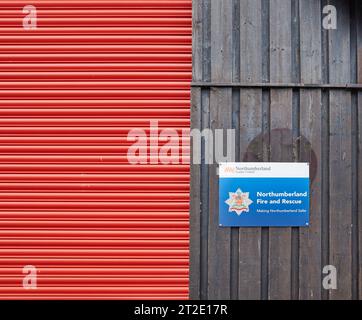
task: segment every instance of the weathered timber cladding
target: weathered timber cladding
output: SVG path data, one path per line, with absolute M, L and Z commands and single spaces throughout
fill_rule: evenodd
M 193 0 L 193 61 L 192 128 L 236 129 L 236 161 L 309 161 L 312 167 L 311 198 L 311 222 L 309 228 L 220 228 L 218 224 L 218 186 L 217 165 L 191 165 L 191 213 L 190 294 L 192 299 L 362 299 L 362 293 L 362 179 L 362 110 L 362 93 L 360 88 L 341 88 L 347 84 L 362 84 L 362 2 L 357 0 Z M 338 290 L 323 290 L 323 267 L 332 264 L 338 271 Z M 337 30 L 323 29 L 323 7 L 330 4 L 337 8 Z M 241 84 L 296 84 L 315 85 L 313 88 L 255 86 L 244 88 Z

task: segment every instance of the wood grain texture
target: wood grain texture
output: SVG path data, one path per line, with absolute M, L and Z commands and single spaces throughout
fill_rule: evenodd
M 240 0 L 240 78 L 241 82 L 262 82 L 262 23 L 261 0 Z
M 321 83 L 322 77 L 322 67 L 321 44 L 321 32 L 316 32 L 316 30 L 321 30 L 321 6 L 320 1 L 310 0 L 299 1 L 300 31 L 300 46 L 301 68 L 301 82 L 307 84 L 317 84 Z
M 231 246 L 231 233 L 230 228 L 220 228 L 218 221 L 218 185 L 217 164 L 209 166 L 209 186 L 210 190 L 209 205 L 208 257 L 208 299 L 230 299 L 231 288 L 230 268 L 231 258 L 230 254 Z M 211 2 L 211 81 L 232 82 L 232 11 L 233 5 L 232 0 L 216 0 Z M 232 129 L 232 89 L 211 89 L 210 94 L 210 128 L 214 131 L 217 129 Z
M 322 164 L 321 160 L 322 156 L 321 147 L 322 149 L 322 118 L 321 111 L 322 95 L 321 90 L 300 90 L 300 135 L 308 140 L 300 140 L 300 161 L 312 163 L 313 151 L 316 158 L 316 175 L 310 186 L 310 224 L 308 228 L 301 228 L 299 238 L 299 299 L 321 299 L 322 271 L 322 250 L 321 227 L 322 215 L 321 208 L 322 196 L 321 194 Z M 304 83 L 321 83 L 322 79 L 322 63 L 321 40 L 321 32 L 315 32 L 315 30 L 321 30 L 321 5 L 320 1 L 309 0 L 299 1 L 300 19 L 300 31 L 301 81 Z
M 362 189 L 362 170 L 361 172 L 362 164 L 362 157 L 361 153 L 362 147 L 362 134 L 359 130 L 358 139 L 358 147 L 359 151 L 358 158 L 358 191 L 359 189 L 358 198 L 358 225 L 359 235 L 358 233 L 359 239 L 359 295 L 359 299 L 362 300 L 362 243 L 362 195 L 361 191 Z M 362 128 L 362 91 L 358 95 L 358 124 L 359 128 Z
M 201 295 L 201 256 L 200 252 L 201 248 L 201 192 L 200 188 L 201 174 L 201 170 L 200 165 L 193 165 L 193 148 L 191 151 L 190 178 L 190 248 L 194 248 L 190 252 L 189 290 L 190 290 L 190 299 L 200 299 Z M 203 14 L 203 2 L 200 0 L 195 0 L 193 3 L 193 80 L 203 81 L 203 50 L 202 41 L 204 32 L 202 20 Z M 191 93 L 191 129 L 197 128 L 201 128 L 201 88 L 192 88 Z
M 358 50 L 358 83 L 362 83 L 362 48 L 361 46 Z
M 329 31 L 329 82 L 332 84 L 344 84 L 350 82 L 351 69 L 350 58 L 350 7 L 346 4 L 344 0 L 335 0 L 333 4 L 336 6 L 338 16 L 338 20 L 337 29 Z
M 201 196 L 201 211 L 200 222 L 201 226 L 200 235 L 200 260 L 201 265 L 200 267 L 201 271 L 200 286 L 200 299 L 208 299 L 208 285 L 209 281 L 208 272 L 208 267 L 209 263 L 208 256 L 208 245 L 209 223 L 209 214 L 210 210 L 209 197 L 210 193 L 209 182 L 209 165 L 203 161 L 201 164 L 200 192 Z M 201 130 L 209 130 L 210 126 L 210 90 L 201 90 Z M 204 148 L 205 152 L 206 154 L 206 145 Z M 207 157 L 205 153 L 204 159 Z
M 351 162 L 351 96 L 349 92 L 339 91 L 330 91 L 330 198 L 330 264 L 336 267 L 338 274 L 338 286 L 337 290 L 330 290 L 330 299 L 352 299 L 352 293 L 351 287 L 352 281 L 351 273 L 352 267 L 352 254 L 351 250 L 352 244 L 352 210 L 351 203 L 352 199 Z
M 357 184 L 358 192 L 358 217 L 357 226 L 359 231 L 358 234 L 359 243 L 358 244 L 359 253 L 358 257 L 359 267 L 358 273 L 359 277 L 358 291 L 359 295 L 358 299 L 362 300 L 362 196 L 361 192 L 362 188 L 362 134 L 362 92 L 357 92 L 357 98 L 358 130 L 358 186 Z M 358 83 L 362 83 L 362 1 L 355 1 L 356 3 L 357 11 L 356 15 L 357 21 L 357 37 L 358 59 L 357 63 L 358 67 Z
M 276 300 L 276 299 L 285 300 L 291 298 L 291 228 L 269 228 L 269 299 Z M 270 137 L 270 157 L 272 162 L 289 162 L 293 160 L 293 137 L 291 133 L 292 125 L 292 91 L 288 89 L 283 90 L 271 90 L 271 104 L 270 108 L 271 122 L 271 130 L 274 130 Z
M 291 1 L 283 0 L 270 0 L 270 78 L 271 82 L 292 82 L 292 73 L 291 20 L 285 18 L 291 16 Z M 273 90 L 270 95 L 270 117 L 271 121 L 270 126 L 274 133 L 270 135 L 270 160 L 273 162 L 287 162 L 293 160 L 293 137 L 290 133 L 292 128 L 292 90 L 287 89 Z M 269 299 L 291 299 L 291 228 L 270 228 L 269 233 Z
M 289 18 L 291 15 L 291 0 L 270 0 L 270 82 L 276 82 L 287 83 L 292 82 L 291 61 L 292 63 L 291 36 L 291 19 Z
M 240 80 L 243 82 L 262 82 L 262 25 L 261 0 L 240 0 Z M 260 299 L 261 287 L 261 228 L 241 228 L 239 232 L 239 299 Z M 262 133 L 262 91 L 258 89 L 253 89 L 249 90 L 240 90 L 240 159 L 243 161 L 248 161 L 248 157 L 246 153 L 249 145 L 255 137 Z M 253 150 L 258 153 L 262 153 L 262 150 Z
M 192 44 L 193 48 L 192 53 L 193 65 L 192 63 L 193 71 L 193 81 L 202 81 L 203 79 L 203 35 L 204 31 L 203 26 L 203 16 L 204 8 L 202 0 L 194 0 L 192 6 L 193 4 L 192 15 L 193 15 L 192 22 L 193 35 L 192 36 Z
M 359 296 L 362 300 L 362 198 L 359 194 L 362 189 L 362 137 L 362 93 L 351 90 L 320 88 L 286 89 L 269 88 L 257 89 L 218 88 L 212 87 L 192 90 L 192 128 L 237 128 L 238 157 L 242 161 L 313 161 L 313 180 L 311 184 L 310 223 L 309 228 L 272 228 L 268 229 L 252 228 L 220 228 L 218 224 L 218 179 L 215 166 L 201 165 L 200 170 L 192 168 L 191 220 L 190 290 L 193 298 L 224 299 L 234 298 L 245 299 L 321 299 L 349 299 L 358 292 L 351 281 L 359 281 Z M 328 1 L 310 0 L 195 0 L 194 4 L 193 81 L 225 83 L 248 83 L 259 82 L 288 83 L 299 81 L 305 84 L 327 84 L 344 85 L 352 81 L 362 83 L 362 1 L 355 0 L 347 1 L 337 0 L 330 3 L 337 7 L 338 21 L 337 30 L 322 31 L 322 8 Z M 329 296 L 322 287 L 322 271 L 324 264 L 336 265 L 338 273 L 338 289 L 329 291 Z M 352 235 L 353 210 L 358 210 L 357 229 L 358 237 Z M 356 205 L 351 203 L 353 188 L 359 189 Z M 358 173 L 357 181 L 352 179 L 352 175 Z M 358 249 L 359 255 L 358 265 L 355 258 Z M 351 13 L 358 21 L 351 21 Z M 356 280 L 357 268 L 360 276 Z
M 230 249 L 231 233 L 230 228 L 219 227 L 218 189 L 218 185 L 217 164 L 209 165 L 209 186 L 210 190 L 209 205 L 209 221 L 208 244 L 208 299 L 230 299 L 230 288 L 231 284 L 230 271 Z M 232 104 L 231 98 L 232 94 L 232 89 L 211 89 L 210 98 L 210 107 L 211 129 L 227 128 L 231 128 L 232 122 L 231 116 L 232 112 L 231 108 Z
M 211 80 L 217 82 L 232 82 L 232 4 L 232 0 L 211 0 L 211 59 L 212 63 L 211 74 Z
M 322 255 L 321 228 L 321 183 L 322 175 L 321 150 L 322 146 L 321 133 L 321 91 L 317 89 L 315 90 L 301 90 L 300 99 L 300 134 L 308 140 L 301 140 L 300 145 L 300 161 L 309 162 L 312 166 L 313 157 L 313 153 L 315 154 L 316 164 L 316 175 L 310 186 L 310 223 L 309 227 L 300 229 L 300 233 L 299 272 L 299 298 L 303 300 L 310 299 L 316 300 L 321 299 L 321 287 L 322 281 L 321 274 L 322 266 L 321 259 Z
M 200 299 L 201 259 L 200 251 L 201 245 L 200 237 L 201 231 L 201 203 L 200 184 L 201 174 L 200 165 L 192 165 L 192 160 L 191 158 L 190 173 L 190 212 L 193 212 L 190 215 L 190 248 L 194 248 L 190 252 L 190 271 L 189 275 L 190 299 Z M 193 88 L 191 96 L 191 129 L 197 128 L 201 128 L 201 88 Z M 191 156 L 193 153 L 193 148 L 191 148 Z
M 239 299 L 260 299 L 261 287 L 261 228 L 241 228 L 239 232 Z M 262 154 L 263 152 L 261 144 L 252 149 L 252 154 L 247 154 L 249 146 L 253 139 L 262 133 L 262 91 L 258 90 L 241 90 L 240 95 L 240 146 L 241 154 L 240 158 L 244 161 L 254 161 L 258 154 Z
M 330 299 L 352 299 L 352 203 L 352 180 L 351 145 L 352 138 L 351 129 L 352 125 L 351 116 L 351 93 L 347 91 L 339 91 L 331 90 L 329 95 L 330 99 L 330 173 L 330 193 L 329 197 L 330 217 L 329 231 L 330 247 L 329 263 L 337 268 L 338 276 L 338 290 L 330 290 Z M 329 65 L 330 83 L 347 83 L 351 80 L 350 55 L 350 31 L 349 6 L 345 6 L 345 1 L 338 0 L 333 4 L 336 6 L 338 14 L 338 24 L 336 30 L 330 31 L 329 36 Z
M 356 12 L 356 16 L 357 22 L 356 20 L 357 28 L 357 45 L 358 55 L 357 59 L 358 75 L 358 83 L 362 83 L 362 2 L 357 0 L 355 2 Z

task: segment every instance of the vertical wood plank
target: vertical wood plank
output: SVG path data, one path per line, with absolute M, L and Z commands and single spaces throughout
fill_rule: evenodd
M 244 300 L 247 299 L 260 299 L 261 289 L 261 228 L 241 228 L 239 232 L 239 298 Z M 244 155 L 252 139 L 262 132 L 262 95 L 261 90 L 241 90 L 240 99 L 240 141 L 241 159 L 248 159 L 249 155 Z M 255 154 L 263 154 L 262 143 L 252 150 Z M 251 155 L 253 159 L 257 155 Z
M 287 0 L 270 0 L 270 78 L 271 82 L 291 82 L 292 78 L 291 65 L 292 58 L 291 41 L 291 1 Z M 291 299 L 291 228 L 270 228 L 269 233 L 269 299 Z M 292 90 L 286 89 L 271 90 L 271 104 L 270 109 L 271 123 L 270 127 L 273 132 L 270 137 L 270 157 L 272 162 L 289 161 L 293 161 L 293 138 L 291 133 L 292 125 Z
M 301 57 L 300 50 L 301 52 L 300 20 L 300 14 L 299 9 L 300 7 L 299 0 L 291 0 L 291 38 L 292 36 L 291 44 L 292 60 L 291 64 L 292 82 L 301 83 Z M 300 248 L 299 237 L 300 233 L 298 227 L 293 227 L 291 230 L 291 299 L 296 301 L 299 297 L 299 286 L 300 288 L 299 279 L 299 246 Z M 293 146 L 293 161 L 299 161 L 298 135 L 300 134 L 300 91 L 293 90 L 292 105 L 292 124 Z
M 189 279 L 190 299 L 200 299 L 200 290 L 201 268 L 200 254 L 201 244 L 200 240 L 201 226 L 200 222 L 201 206 L 200 208 L 201 200 L 200 188 L 201 174 L 200 165 L 194 165 L 191 158 L 190 171 L 190 272 Z M 196 128 L 201 128 L 201 88 L 193 88 L 191 95 L 191 129 Z M 191 156 L 193 153 L 193 149 L 191 149 Z
M 361 192 L 362 188 L 362 156 L 361 152 L 362 148 L 362 130 L 361 132 L 362 126 L 362 92 L 359 92 L 358 95 L 358 148 L 359 152 L 358 157 L 358 192 L 359 190 L 358 197 L 358 219 L 359 241 L 359 299 L 362 300 L 362 243 L 362 196 Z
M 215 164 L 209 167 L 209 185 L 210 191 L 209 206 L 208 259 L 209 263 L 208 274 L 208 299 L 230 299 L 230 265 L 231 233 L 230 228 L 223 228 L 219 227 L 218 218 L 218 184 L 217 165 Z M 232 82 L 232 0 L 213 0 L 211 3 L 211 80 L 217 82 Z M 213 131 L 216 129 L 232 129 L 232 89 L 215 88 L 210 91 L 210 127 Z
M 304 0 L 299 2 L 300 8 L 300 41 L 301 69 L 301 82 L 305 84 L 317 84 L 321 83 L 322 73 L 321 39 L 321 9 L 320 1 L 310 0 Z
M 287 300 L 291 298 L 291 228 L 270 228 L 269 233 L 269 299 L 280 299 Z M 272 133 L 270 137 L 270 157 L 272 162 L 293 161 L 293 137 L 291 133 L 292 125 L 292 90 L 284 89 L 286 90 L 271 90 L 271 104 L 270 108 L 271 120 L 271 127 Z
M 213 0 L 211 3 L 211 59 L 212 63 L 211 70 L 211 80 L 217 82 L 232 82 L 232 7 L 232 0 Z
M 362 2 L 357 0 L 355 0 L 356 16 L 357 32 L 356 37 L 357 35 L 357 48 L 358 52 L 357 63 L 358 70 L 357 75 L 358 79 L 358 83 L 362 84 Z
M 362 300 L 362 197 L 361 193 L 362 189 L 362 131 L 362 93 L 360 90 L 357 97 L 358 99 L 357 111 L 358 117 L 358 225 L 359 235 L 358 233 L 359 243 L 359 280 L 359 299 Z M 357 65 L 358 63 L 358 83 L 362 83 L 362 2 L 357 0 L 356 1 L 356 8 L 357 30 L 357 36 L 358 58 Z
M 193 81 L 202 81 L 203 77 L 203 32 L 205 31 L 203 28 L 203 12 L 204 8 L 202 0 L 193 0 L 192 5 L 192 57 L 193 61 L 192 65 L 193 77 Z
M 304 162 L 312 162 L 312 152 L 314 152 L 317 160 L 316 167 L 316 175 L 310 186 L 310 223 L 309 227 L 300 229 L 300 233 L 299 242 L 300 246 L 299 257 L 299 298 L 304 300 L 307 299 L 321 299 L 322 269 L 321 252 L 322 248 L 321 233 L 321 201 L 322 203 L 321 186 L 322 173 L 321 152 L 322 135 L 321 128 L 322 123 L 321 116 L 321 90 L 301 90 L 300 95 L 300 134 L 306 138 L 310 144 L 305 143 L 301 139 L 300 148 L 300 160 Z M 321 30 L 321 5 L 320 1 L 308 0 L 299 1 L 300 6 L 301 66 L 301 79 L 302 83 L 321 83 L 322 78 L 321 33 L 317 30 Z
M 322 270 L 321 255 L 321 165 L 321 90 L 301 90 L 300 99 L 300 133 L 307 139 L 309 143 L 301 140 L 300 147 L 300 160 L 304 162 L 308 162 L 312 163 L 312 156 L 314 151 L 317 160 L 316 167 L 316 175 L 310 186 L 310 225 L 306 228 L 300 228 L 300 250 L 299 273 L 300 283 L 299 294 L 299 298 L 303 300 L 310 299 L 321 299 Z
M 351 97 L 349 92 L 341 91 L 332 91 L 330 94 L 330 264 L 336 267 L 338 274 L 338 286 L 337 290 L 330 290 L 330 299 L 352 299 L 352 280 L 351 276 L 352 260 L 352 241 L 351 237 L 352 231 L 352 217 L 351 196 L 352 192 L 351 188 L 352 184 L 351 175 Z
M 200 165 L 193 165 L 192 157 L 191 159 L 190 168 L 190 252 L 189 283 L 190 299 L 200 299 L 200 283 L 201 275 L 200 246 L 201 220 L 200 218 L 201 210 L 200 206 L 201 202 L 200 186 L 201 176 Z M 193 57 L 193 81 L 201 81 L 203 76 L 203 50 L 202 35 L 203 31 L 202 26 L 202 18 L 203 6 L 201 0 L 194 0 L 193 3 Z M 201 128 L 201 88 L 191 88 L 191 129 L 196 128 Z M 191 149 L 191 157 L 193 153 Z
M 330 95 L 330 214 L 330 264 L 337 268 L 338 276 L 338 290 L 330 290 L 330 299 L 352 299 L 352 242 L 352 169 L 351 154 L 352 142 L 351 128 L 352 124 L 351 119 L 351 93 L 344 90 L 331 90 Z M 337 29 L 329 31 L 329 58 L 330 82 L 342 84 L 350 82 L 351 78 L 350 59 L 350 25 L 349 6 L 345 1 L 339 0 L 334 1 L 338 14 L 338 24 Z
M 322 263 L 322 267 L 329 264 L 329 91 L 322 91 L 322 139 L 323 141 L 321 153 L 322 157 L 322 165 L 321 169 L 322 173 L 322 182 L 321 186 L 322 190 L 322 204 L 321 202 L 322 214 L 321 227 L 322 255 L 321 259 Z M 322 50 L 322 83 L 329 83 L 329 31 L 322 26 L 322 44 L 321 42 Z M 329 292 L 323 288 L 321 293 L 321 297 L 324 301 L 329 299 Z M 321 0 L 321 9 L 328 5 L 328 0 Z
M 362 44 L 361 46 L 358 50 L 358 83 L 362 84 Z
M 337 12 L 338 22 L 336 30 L 329 30 L 329 65 L 330 83 L 335 84 L 344 84 L 349 83 L 350 79 L 351 72 L 350 55 L 350 24 L 349 5 L 343 0 L 334 0 L 334 5 L 336 6 Z
M 209 186 L 210 190 L 209 205 L 208 260 L 208 299 L 230 299 L 230 249 L 231 233 L 230 228 L 225 228 L 219 227 L 218 206 L 218 184 L 217 165 L 214 164 L 209 167 Z M 232 107 L 232 89 L 218 89 L 211 89 L 210 98 L 210 106 L 211 130 L 222 128 L 226 129 L 232 127 L 231 111 Z
M 261 82 L 262 78 L 262 59 L 261 55 L 262 51 L 262 41 L 261 0 L 240 0 L 240 78 L 241 82 Z
M 233 63 L 232 67 L 233 71 L 232 80 L 234 82 L 240 82 L 240 6 L 240 0 L 232 0 L 233 5 L 232 14 L 232 40 Z M 231 299 L 234 300 L 239 299 L 239 248 L 239 232 L 240 228 L 236 227 L 231 227 L 231 269 L 230 273 L 231 281 Z M 232 125 L 235 132 L 235 161 L 240 161 L 240 145 L 239 141 L 240 131 L 239 129 L 240 125 L 240 92 L 232 88 Z
M 241 82 L 262 82 L 262 41 L 261 0 L 240 0 L 240 76 Z M 241 228 L 239 232 L 239 299 L 261 299 L 261 228 Z M 258 89 L 240 89 L 240 158 L 245 160 L 245 153 L 253 138 L 254 138 L 262 132 L 262 91 Z M 254 152 L 262 154 L 263 150 L 253 150 Z
M 351 241 L 352 245 L 351 252 L 352 256 L 351 261 L 352 266 L 351 275 L 352 281 L 351 285 L 352 295 L 352 299 L 358 299 L 358 291 L 359 287 L 358 278 L 359 261 L 358 242 L 358 232 L 359 234 L 358 225 L 358 96 L 357 92 L 351 91 L 351 143 L 352 147 L 351 152 L 351 157 L 352 203 L 351 202 L 352 210 L 352 230 Z M 358 9 L 356 1 L 352 0 L 349 4 L 350 37 L 350 63 L 351 67 L 350 82 L 354 83 L 358 83 L 359 78 L 358 63 L 358 20 Z
M 291 67 L 292 56 L 291 49 L 291 0 L 270 0 L 270 78 L 271 82 L 291 82 L 292 78 Z

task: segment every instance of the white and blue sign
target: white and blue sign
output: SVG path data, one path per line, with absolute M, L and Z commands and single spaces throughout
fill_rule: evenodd
M 309 163 L 252 163 L 248 162 L 246 163 L 221 163 L 219 169 L 219 222 L 221 227 L 231 227 L 235 226 L 244 227 L 261 227 L 265 226 L 280 227 L 286 227 L 309 226 Z

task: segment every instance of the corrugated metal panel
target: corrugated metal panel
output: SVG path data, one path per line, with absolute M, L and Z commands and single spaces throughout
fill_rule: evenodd
M 127 132 L 134 127 L 144 128 L 149 134 L 149 120 L 157 120 L 160 128 L 174 128 L 180 133 L 182 128 L 189 128 L 189 89 L 191 78 L 191 0 L 170 0 L 57 1 L 35 0 L 31 1 L 0 1 L 0 270 L 0 299 L 106 299 L 110 298 L 131 299 L 186 299 L 188 295 L 188 268 L 189 168 L 187 164 L 175 165 L 130 165 L 126 158 L 128 147 Z M 23 7 L 30 4 L 37 8 L 37 30 L 23 30 Z M 37 289 L 23 289 L 24 265 L 34 265 L 38 270 Z M 182 151 L 189 152 L 187 144 Z

